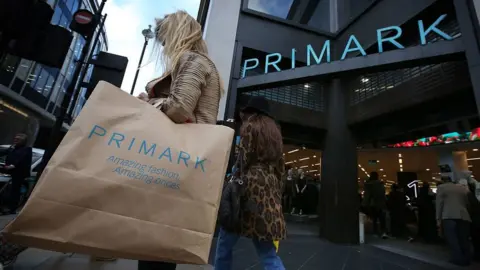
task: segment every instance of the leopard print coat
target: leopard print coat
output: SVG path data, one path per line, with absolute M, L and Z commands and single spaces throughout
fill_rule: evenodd
M 284 161 L 282 156 L 277 163 L 266 163 L 258 160 L 255 153 L 252 148 L 255 139 L 249 131 L 251 128 L 248 123 L 246 129 L 247 135 L 241 138 L 239 148 L 243 164 L 243 176 L 247 183 L 244 199 L 247 203 L 242 210 L 241 219 L 242 224 L 240 234 L 246 237 L 266 241 L 283 240 L 286 236 L 286 223 L 283 215 L 281 199 L 283 187 Z

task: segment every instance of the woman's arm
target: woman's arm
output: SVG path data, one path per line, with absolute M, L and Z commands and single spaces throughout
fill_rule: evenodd
M 206 80 L 209 75 L 210 67 L 205 63 L 206 61 L 200 55 L 193 53 L 184 53 L 181 57 L 172 75 L 173 80 L 171 86 L 170 93 L 160 108 L 170 119 L 176 123 L 184 123 L 192 120 L 193 119 L 188 119 L 194 115 L 194 111 L 197 106 L 198 101 L 201 95 L 203 86 L 206 85 Z

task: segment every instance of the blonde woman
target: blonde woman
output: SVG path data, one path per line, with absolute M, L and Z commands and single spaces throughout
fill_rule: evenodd
M 189 123 L 216 124 L 220 98 L 223 92 L 221 81 L 217 69 L 208 56 L 208 52 L 206 44 L 202 37 L 201 26 L 196 20 L 184 11 L 178 11 L 156 20 L 156 42 L 162 45 L 161 60 L 165 68 L 165 72 L 161 77 L 150 82 L 146 87 L 147 93 L 142 93 L 139 98 L 155 106 L 176 123 Z M 176 263 L 139 261 L 138 270 L 155 270 L 176 269 Z

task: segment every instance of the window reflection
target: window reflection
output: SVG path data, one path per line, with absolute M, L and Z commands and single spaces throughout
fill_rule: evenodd
M 293 0 L 249 0 L 248 3 L 248 8 L 253 10 L 284 19 L 286 19 L 289 13 L 290 8 L 292 4 Z
M 330 31 L 334 32 L 334 29 L 331 29 L 330 12 L 330 0 L 319 0 L 321 1 L 317 1 L 317 3 L 312 15 L 308 21 L 308 25 L 317 29 L 324 31 Z

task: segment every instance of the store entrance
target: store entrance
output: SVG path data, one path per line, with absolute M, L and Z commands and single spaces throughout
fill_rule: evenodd
M 284 213 L 286 219 L 289 224 L 288 231 L 289 235 L 318 235 L 318 209 L 320 189 L 321 153 L 319 150 L 309 149 L 303 146 L 284 145 L 284 154 L 286 169 L 286 173 L 284 179 L 285 186 L 282 200 Z
M 359 190 L 363 201 L 361 211 L 367 215 L 365 226 L 366 242 L 380 248 L 402 252 L 406 251 L 427 258 L 434 258 L 440 261 L 449 256 L 445 239 L 440 232 L 436 222 L 436 199 L 437 187 L 443 183 L 445 177 L 449 177 L 459 184 L 464 184 L 466 188 L 471 188 L 470 184 L 478 182 L 474 179 L 480 174 L 480 142 L 468 142 L 466 143 L 453 143 L 435 146 L 409 145 L 397 148 L 364 150 L 358 152 L 358 178 Z M 372 190 L 372 177 L 374 173 L 378 174 L 381 183 L 385 188 L 384 225 L 372 210 L 372 205 L 365 204 L 368 192 L 380 192 Z M 448 166 L 449 170 L 444 169 Z

